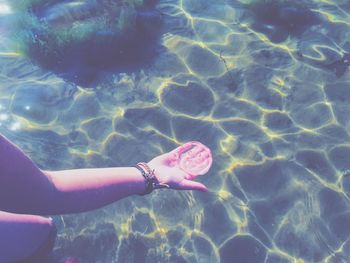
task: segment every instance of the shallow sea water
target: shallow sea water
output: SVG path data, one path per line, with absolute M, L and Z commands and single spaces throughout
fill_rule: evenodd
M 99 75 L 94 83 L 83 81 L 85 74 L 91 74 L 91 67 L 76 78 L 63 74 L 61 69 L 46 68 L 21 52 L 20 43 L 16 42 L 13 33 L 16 13 L 9 8 L 6 1 L 0 0 L 0 132 L 22 148 L 42 169 L 53 170 L 94 167 L 131 166 L 140 161 L 146 161 L 187 141 L 198 140 L 212 148 L 214 162 L 210 172 L 198 179 L 210 188 L 210 193 L 159 190 L 146 197 L 133 196 L 101 209 L 91 212 L 54 218 L 58 228 L 58 235 L 53 254 L 58 262 L 71 255 L 85 263 L 140 262 L 236 263 L 349 262 L 350 254 L 350 135 L 350 83 L 349 64 L 350 42 L 350 5 L 348 0 L 299 1 L 298 5 L 290 1 L 275 1 L 275 5 L 267 1 L 259 1 L 254 6 L 242 1 L 224 0 L 160 0 L 154 9 L 161 13 L 164 25 L 156 41 L 156 52 L 133 67 L 123 68 L 123 62 Z

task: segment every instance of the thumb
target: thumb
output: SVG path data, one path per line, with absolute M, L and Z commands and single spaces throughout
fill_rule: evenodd
M 203 184 L 195 181 L 192 181 L 185 179 L 179 184 L 181 190 L 198 190 L 204 192 L 208 192 L 208 191 L 207 187 Z

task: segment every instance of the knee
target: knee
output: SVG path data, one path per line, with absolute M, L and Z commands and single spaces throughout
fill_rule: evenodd
M 52 220 L 52 219 L 39 216 L 26 215 L 22 215 L 0 212 L 0 245 L 1 249 L 0 258 L 0 262 L 20 262 L 24 259 L 26 260 L 22 262 L 44 262 L 46 261 L 39 260 L 49 253 L 53 247 L 56 236 L 56 228 Z
M 38 218 L 36 222 L 38 226 L 36 233 L 37 233 L 37 237 L 41 236 L 40 239 L 39 244 L 39 248 L 48 246 L 48 244 L 52 246 L 56 238 L 57 232 L 57 230 L 52 218 L 40 217 Z
M 47 241 L 49 246 L 50 250 L 53 248 L 57 235 L 57 229 L 55 224 L 54 223 L 52 218 L 49 218 L 49 232 Z
M 32 250 L 30 254 L 26 257 L 15 263 L 36 262 L 46 262 L 54 246 L 57 234 L 57 230 L 55 225 L 52 219 L 50 218 L 41 218 L 40 222 L 37 222 L 41 225 L 40 228 L 41 229 L 40 236 L 41 234 L 40 242 L 37 243 L 36 248 Z M 38 231 L 37 236 L 40 235 Z
M 33 258 L 30 262 L 34 261 L 41 262 L 40 259 L 42 259 L 46 257 L 52 250 L 53 249 L 57 234 L 57 229 L 52 219 L 47 217 L 44 223 L 44 224 L 47 230 L 47 233 L 44 240 L 41 244 L 39 248 L 35 251 L 32 257 Z
M 47 229 L 47 233 L 48 235 L 53 232 L 57 230 L 56 229 L 53 219 L 54 218 L 49 217 L 45 218 L 47 217 L 41 217 L 41 221 L 42 220 L 40 223 Z

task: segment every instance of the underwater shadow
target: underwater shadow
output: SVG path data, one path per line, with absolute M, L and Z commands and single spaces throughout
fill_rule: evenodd
M 341 78 L 345 73 L 349 71 L 350 65 L 350 53 L 345 53 L 340 57 L 336 59 L 333 61 L 327 61 L 329 60 L 321 61 L 313 60 L 305 56 L 299 51 L 295 53 L 295 58 L 302 62 L 306 63 L 314 67 L 322 69 L 330 72 L 334 74 L 337 78 Z
M 252 26 L 253 29 L 266 35 L 272 42 L 277 43 L 285 41 L 289 36 L 298 37 L 304 33 L 309 28 L 314 25 L 320 24 L 321 22 L 319 15 L 309 9 L 296 1 L 258 1 L 254 3 L 246 6 L 246 8 L 252 12 L 254 19 Z
M 27 55 L 32 61 L 40 66 L 53 72 L 58 76 L 68 81 L 84 87 L 97 85 L 100 80 L 109 73 L 121 73 L 136 72 L 152 64 L 155 59 L 162 49 L 160 42 L 163 20 L 162 14 L 155 9 L 157 1 L 152 0 L 148 1 L 143 1 L 143 5 L 131 11 L 128 18 L 119 18 L 125 20 L 122 29 L 116 29 L 110 24 L 119 22 L 113 20 L 113 14 L 108 14 L 107 19 L 107 27 L 101 26 L 96 30 L 92 30 L 86 26 L 84 29 L 84 23 L 92 27 L 96 25 L 102 15 L 95 10 L 100 5 L 84 6 L 85 9 L 79 12 L 75 11 L 70 17 L 65 18 L 60 17 L 59 11 L 64 8 L 72 8 L 66 4 L 76 2 L 74 1 L 66 1 L 61 4 L 57 4 L 57 1 L 52 2 L 50 7 L 45 6 L 43 7 L 33 6 L 32 13 L 45 25 L 30 29 L 32 37 L 27 44 Z M 81 19 L 80 23 L 82 29 L 90 30 L 86 35 L 82 37 L 77 35 L 78 31 L 69 32 L 69 23 L 63 24 L 74 15 L 74 19 Z M 57 37 L 57 32 L 61 33 L 65 29 L 70 35 L 68 40 L 61 40 L 62 36 Z M 97 16 L 92 19 L 84 17 L 90 13 Z M 106 15 L 102 16 L 106 20 Z M 100 3 L 92 1 L 92 3 Z

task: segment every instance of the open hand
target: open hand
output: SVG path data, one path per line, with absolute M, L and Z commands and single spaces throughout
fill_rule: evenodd
M 194 142 L 188 142 L 170 152 L 158 156 L 151 160 L 148 164 L 150 168 L 155 170 L 155 175 L 159 182 L 170 186 L 170 188 L 181 190 L 197 190 L 207 192 L 208 190 L 206 186 L 201 183 L 193 181 L 198 175 L 203 175 L 210 169 L 212 162 L 212 157 L 210 149 L 201 143 L 192 141 Z

